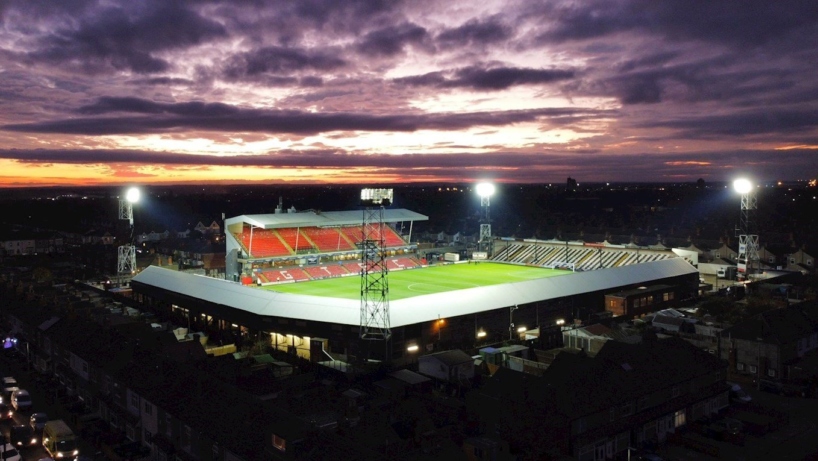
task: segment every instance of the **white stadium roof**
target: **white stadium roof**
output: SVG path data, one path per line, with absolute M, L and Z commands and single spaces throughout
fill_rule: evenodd
M 698 272 L 696 268 L 680 257 L 665 260 L 573 274 L 564 276 L 524 281 L 500 285 L 473 288 L 390 301 L 390 327 L 397 327 L 502 308 L 517 305 L 637 284 L 649 284 L 653 281 Z M 137 282 L 259 315 L 350 325 L 358 325 L 360 321 L 360 301 L 356 300 L 274 292 L 209 277 L 187 274 L 154 266 L 150 266 L 132 279 Z
M 226 219 L 225 222 L 226 226 L 238 223 L 245 223 L 265 229 L 322 226 L 360 225 L 363 219 L 363 211 L 343 211 L 319 212 L 311 210 L 292 213 L 279 213 L 244 215 Z M 419 221 L 428 221 L 428 216 L 405 209 L 384 209 L 384 222 Z

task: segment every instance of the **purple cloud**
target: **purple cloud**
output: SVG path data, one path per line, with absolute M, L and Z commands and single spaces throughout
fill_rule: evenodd
M 566 117 L 576 119 L 606 115 L 611 111 L 562 108 L 493 112 L 482 112 L 439 114 L 422 114 L 379 115 L 352 112 L 318 113 L 293 110 L 265 110 L 237 108 L 226 104 L 193 102 L 168 104 L 133 98 L 102 98 L 94 104 L 81 107 L 78 111 L 83 114 L 96 115 L 119 113 L 149 114 L 146 116 L 120 116 L 76 118 L 23 124 L 7 124 L 0 129 L 19 132 L 99 135 L 153 133 L 187 130 L 201 130 L 231 132 L 253 132 L 311 134 L 348 130 L 409 132 L 423 129 L 438 130 L 456 130 L 479 126 L 503 126 L 517 123 L 554 118 L 563 123 Z
M 440 88 L 469 88 L 479 90 L 500 90 L 519 85 L 543 84 L 572 79 L 576 76 L 574 70 L 498 67 L 484 68 L 476 66 L 472 66 L 448 72 L 433 72 L 421 75 L 400 78 L 393 80 L 397 83 L 413 86 L 428 86 Z

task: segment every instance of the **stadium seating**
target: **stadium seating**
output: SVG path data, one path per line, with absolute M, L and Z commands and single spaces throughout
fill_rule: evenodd
M 398 270 L 402 269 L 418 267 L 419 263 L 412 258 L 404 257 L 398 257 L 400 258 L 387 259 L 387 268 L 391 270 Z
M 341 232 L 354 244 L 359 243 L 362 239 L 362 230 L 361 226 L 346 226 L 340 228 Z
M 343 266 L 348 272 L 357 274 L 361 272 L 362 267 L 362 263 L 359 261 L 355 262 L 348 262 L 343 264 Z
M 283 241 L 292 249 L 296 251 L 301 251 L 312 250 L 313 248 L 308 239 L 303 236 L 297 228 L 281 228 L 276 230 Z
M 384 225 L 382 229 L 383 229 L 383 235 L 385 242 L 385 246 L 388 247 L 405 246 L 406 242 L 388 225 Z
M 245 229 L 242 233 L 240 240 L 249 253 L 254 257 L 288 256 L 292 253 L 285 243 L 271 230 L 259 229 L 254 229 L 252 233 L 249 229 Z
M 387 247 L 405 246 L 406 242 L 389 226 L 385 225 L 382 230 L 383 234 L 384 244 Z M 353 243 L 359 243 L 363 238 L 363 230 L 361 226 L 347 226 L 340 229 Z M 373 228 L 374 232 L 372 236 L 373 239 L 378 239 L 380 236 L 380 227 L 374 224 Z
M 309 280 L 310 276 L 303 269 L 296 267 L 286 267 L 288 268 L 272 269 L 266 269 L 262 271 L 263 277 L 272 282 L 297 281 Z
M 349 273 L 344 266 L 336 264 L 329 264 L 331 265 L 313 266 L 304 268 L 304 270 L 311 278 L 316 279 L 331 277 L 338 277 Z
M 672 254 L 655 251 L 646 250 L 639 252 L 613 248 L 603 248 L 575 245 L 511 243 L 498 251 L 491 259 L 497 261 L 511 262 L 549 267 L 563 263 L 573 263 L 577 270 L 587 271 L 662 260 L 674 257 Z
M 351 250 L 356 248 L 349 243 L 348 239 L 343 237 L 339 231 L 339 228 L 329 228 L 307 227 L 301 229 L 302 233 L 309 237 L 319 250 L 323 252 L 330 251 Z

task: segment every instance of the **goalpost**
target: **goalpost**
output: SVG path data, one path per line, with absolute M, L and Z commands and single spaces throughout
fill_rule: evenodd
M 575 263 L 571 262 L 556 261 L 552 263 L 545 265 L 546 268 L 553 269 L 569 269 L 573 272 L 576 272 Z

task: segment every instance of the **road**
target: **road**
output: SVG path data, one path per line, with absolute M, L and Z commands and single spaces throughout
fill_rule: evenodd
M 0 431 L 8 438 L 9 428 L 15 424 L 22 424 L 29 425 L 31 414 L 35 412 L 46 412 L 51 419 L 59 419 L 58 416 L 67 414 L 66 410 L 58 407 L 59 403 L 50 403 L 54 399 L 47 399 L 44 390 L 36 386 L 32 380 L 32 373 L 28 364 L 11 358 L 8 350 L 0 350 L 0 373 L 3 377 L 12 376 L 17 380 L 19 388 L 28 390 L 32 398 L 32 406 L 30 410 L 14 413 L 13 422 L 4 420 L 0 424 Z M 24 448 L 19 450 L 24 461 L 32 460 L 36 461 L 49 456 L 46 450 L 40 445 Z M 80 453 L 93 455 L 97 450 L 89 444 L 80 440 Z M 8 402 L 8 396 L 4 396 L 4 401 Z

